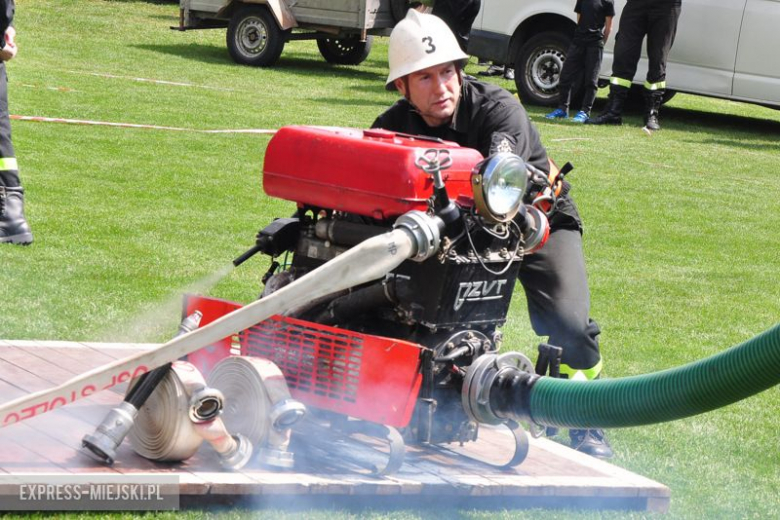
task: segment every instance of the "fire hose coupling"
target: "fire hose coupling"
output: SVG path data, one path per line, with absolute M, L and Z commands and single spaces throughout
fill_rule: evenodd
M 221 466 L 231 470 L 237 470 L 243 468 L 250 460 L 254 451 L 252 443 L 246 437 L 239 433 L 231 436 L 224 423 L 219 417 L 224 407 L 224 396 L 219 390 L 205 386 L 199 389 L 194 390 L 190 398 L 188 417 L 193 424 L 196 432 L 205 440 L 210 443 L 219 455 Z
M 251 442 L 243 435 L 239 433 L 231 435 L 227 429 L 223 421 L 218 417 L 211 420 L 197 423 L 193 423 L 195 432 L 204 440 L 208 442 L 214 449 L 218 453 L 220 462 L 224 468 L 232 470 L 238 470 L 247 465 L 251 459 L 254 450 Z
M 221 414 L 224 406 L 224 396 L 219 390 L 207 387 L 203 387 L 194 391 L 190 399 L 188 414 L 190 420 L 194 423 L 200 423 L 213 420 Z
M 278 402 L 274 404 L 269 414 L 269 419 L 274 430 L 281 433 L 290 428 L 306 415 L 306 408 L 304 404 L 294 399 L 290 398 Z
M 116 456 L 116 450 L 131 429 L 139 410 L 131 403 L 123 401 L 120 405 L 112 409 L 92 434 L 85 435 L 82 441 L 82 446 L 86 448 L 85 452 L 93 458 L 106 464 L 113 464 Z
M 441 235 L 444 229 L 444 222 L 439 218 L 418 210 L 412 210 L 398 217 L 394 225 L 394 229 L 401 229 L 407 232 L 412 240 L 416 253 L 410 259 L 420 262 L 429 258 L 435 254 L 439 249 L 441 241 Z
M 509 352 L 501 355 L 486 354 L 479 357 L 467 370 L 461 393 L 463 407 L 469 417 L 476 422 L 495 425 L 504 423 L 508 419 L 517 420 L 530 419 L 530 390 L 539 378 L 535 373 L 533 364 L 526 356 L 517 352 Z

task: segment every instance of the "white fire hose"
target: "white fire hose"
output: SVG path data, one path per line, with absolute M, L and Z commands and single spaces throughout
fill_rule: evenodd
M 223 395 L 217 390 L 208 387 L 202 375 L 195 366 L 187 362 L 176 361 L 171 370 L 140 409 L 129 434 L 130 442 L 137 453 L 146 458 L 157 461 L 183 461 L 193 456 L 205 439 L 217 452 L 224 467 L 235 470 L 245 466 L 252 456 L 252 443 L 241 434 L 231 435 L 219 416 L 223 408 Z
M 244 435 L 256 447 L 258 460 L 265 465 L 284 468 L 291 468 L 294 462 L 292 453 L 287 451 L 290 440 L 291 427 L 306 414 L 305 406 L 297 400 L 292 399 L 283 374 L 272 361 L 261 358 L 245 356 L 232 356 L 224 359 L 218 363 L 208 377 L 209 386 L 220 391 L 227 396 L 222 418 L 229 430 Z
M 59 386 L 20 398 L 0 406 L 0 427 L 4 427 L 47 412 L 104 389 L 117 385 L 163 364 L 174 361 L 188 354 L 248 328 L 274 315 L 283 313 L 312 299 L 365 283 L 379 279 L 408 259 L 423 260 L 438 252 L 443 222 L 420 211 L 410 211 L 397 219 L 395 229 L 387 233 L 368 239 L 272 294 L 224 316 L 208 325 L 173 339 L 155 349 L 137 354 L 94 369 L 78 376 Z

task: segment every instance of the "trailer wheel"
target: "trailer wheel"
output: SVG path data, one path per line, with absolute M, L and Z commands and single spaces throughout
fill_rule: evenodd
M 338 39 L 334 38 L 322 38 L 317 40 L 318 49 L 328 63 L 346 65 L 357 65 L 363 62 L 368 56 L 371 50 L 373 37 L 369 35 L 365 41 L 361 41 L 358 36 L 350 36 L 350 37 Z
M 522 45 L 515 61 L 515 82 L 522 101 L 532 104 L 552 106 L 558 102 L 558 97 L 560 74 L 570 42 L 570 37 L 561 32 L 547 31 L 535 35 Z
M 230 19 L 226 37 L 228 50 L 233 60 L 237 63 L 254 66 L 272 66 L 277 62 L 282 52 L 285 42 L 285 32 L 280 29 L 270 11 L 265 6 L 251 5 L 238 10 Z

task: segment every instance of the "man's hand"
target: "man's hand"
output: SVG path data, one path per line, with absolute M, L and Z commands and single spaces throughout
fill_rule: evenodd
M 15 29 L 11 26 L 9 26 L 6 31 L 4 35 L 5 42 L 5 46 L 0 50 L 0 60 L 4 61 L 8 61 L 12 59 L 16 56 L 18 49 L 15 40 L 16 33 Z

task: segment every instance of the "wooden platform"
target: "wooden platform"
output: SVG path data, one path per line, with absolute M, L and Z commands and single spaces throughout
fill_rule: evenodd
M 81 438 L 95 429 L 112 407 L 121 402 L 124 388 L 105 391 L 33 419 L 0 429 L 0 474 L 124 474 L 131 480 L 133 475 L 166 473 L 178 475 L 181 505 L 233 502 L 259 507 L 301 504 L 314 505 L 367 503 L 374 507 L 433 507 L 440 499 L 448 505 L 481 508 L 506 507 L 564 507 L 641 510 L 664 512 L 668 510 L 671 491 L 663 485 L 599 460 L 581 454 L 548 439 L 532 439 L 528 458 L 514 470 L 502 470 L 442 449 L 408 447 L 402 470 L 391 476 L 374 477 L 332 468 L 311 473 L 267 470 L 254 465 L 239 472 L 223 472 L 211 447 L 204 443 L 195 457 L 182 463 L 170 464 L 155 463 L 138 456 L 126 443 L 121 446 L 115 464 L 110 467 L 102 466 L 80 452 Z M 150 347 L 145 345 L 0 340 L 0 401 L 5 402 L 67 381 L 77 374 Z M 502 431 L 481 430 L 480 440 L 470 446 L 488 456 L 507 441 Z

